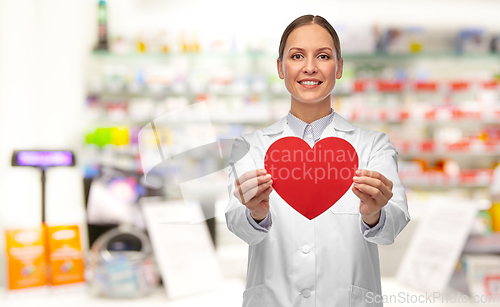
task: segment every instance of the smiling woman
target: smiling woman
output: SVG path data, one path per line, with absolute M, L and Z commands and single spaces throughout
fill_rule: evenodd
M 296 19 L 286 28 L 281 39 L 277 64 L 278 73 L 291 95 L 291 108 L 287 115 L 269 127 L 242 135 L 234 144 L 229 162 L 233 166 L 230 170 L 228 187 L 230 198 L 226 211 L 226 220 L 229 230 L 249 244 L 249 253 L 246 289 L 243 294 L 243 307 L 334 306 L 379 307 L 381 303 L 366 300 L 382 293 L 377 244 L 391 244 L 410 220 L 405 192 L 397 171 L 397 152 L 385 133 L 362 129 L 349 123 L 331 108 L 331 96 L 337 80 L 342 77 L 343 63 L 338 36 L 329 23 L 320 16 L 306 15 Z M 345 155 L 340 143 L 350 144 L 353 155 Z M 354 158 L 356 163 L 338 163 Z M 242 157 L 237 152 L 249 153 Z

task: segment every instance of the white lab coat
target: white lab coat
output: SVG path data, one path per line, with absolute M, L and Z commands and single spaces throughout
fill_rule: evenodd
M 265 153 L 271 144 L 282 137 L 295 136 L 284 117 L 269 127 L 240 136 L 250 144 L 250 151 L 235 164 L 236 174 L 230 169 L 228 189 L 230 200 L 226 210 L 226 219 L 229 230 L 249 244 L 246 289 L 243 294 L 243 307 L 345 307 L 382 306 L 382 303 L 375 303 L 377 294 L 381 294 L 381 279 L 377 244 L 392 244 L 397 236 L 410 220 L 405 192 L 398 174 L 397 163 L 397 152 L 385 133 L 369 130 L 364 130 L 351 124 L 335 112 L 333 120 L 322 133 L 321 139 L 328 137 L 340 137 L 351 143 L 358 153 L 359 168 L 378 171 L 393 182 L 393 196 L 385 207 L 386 219 L 382 228 L 375 232 L 362 233 L 362 218 L 359 212 L 359 199 L 350 189 L 335 205 L 313 220 L 309 220 L 293 209 L 274 191 L 270 193 L 270 210 L 272 225 L 268 232 L 256 230 L 249 222 L 245 213 L 246 207 L 233 195 L 235 179 L 247 171 L 263 168 Z M 235 150 L 233 145 L 232 157 Z

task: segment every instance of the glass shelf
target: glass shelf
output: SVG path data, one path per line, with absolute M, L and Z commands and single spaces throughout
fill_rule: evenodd
M 384 60 L 388 61 L 397 60 L 407 60 L 430 59 L 469 59 L 492 60 L 500 60 L 500 53 L 472 54 L 460 54 L 453 52 L 424 52 L 420 53 L 412 53 L 390 54 L 386 53 L 366 54 L 347 54 L 342 57 L 347 60 Z
M 226 58 L 230 59 L 247 58 L 274 58 L 278 55 L 266 52 L 244 52 L 246 53 L 238 52 L 191 52 L 179 53 L 181 52 L 163 53 L 154 52 L 146 53 L 114 53 L 100 50 L 91 52 L 92 57 L 108 59 L 121 59 L 132 60 L 137 59 L 166 60 L 174 58 L 206 59 L 215 58 Z
M 246 58 L 276 58 L 277 54 L 266 52 L 200 52 L 196 53 L 192 52 L 180 53 L 134 53 L 116 54 L 106 51 L 94 51 L 90 54 L 95 58 L 131 60 L 138 59 L 165 60 L 174 58 L 185 57 L 194 59 L 209 58 L 222 58 L 235 59 L 243 57 Z M 386 61 L 399 60 L 438 59 L 446 58 L 451 59 L 463 59 L 496 60 L 500 60 L 500 53 L 470 54 L 460 54 L 453 52 L 424 52 L 420 53 L 412 53 L 390 54 L 386 53 L 364 54 L 343 54 L 344 60 L 355 61 L 377 61 L 382 60 Z

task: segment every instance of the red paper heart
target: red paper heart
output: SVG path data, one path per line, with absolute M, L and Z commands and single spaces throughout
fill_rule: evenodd
M 342 138 L 332 137 L 323 138 L 311 148 L 305 141 L 297 137 L 285 137 L 276 141 L 268 148 L 265 158 L 265 168 L 272 177 L 274 190 L 293 208 L 310 220 L 320 215 L 332 206 L 346 193 L 353 183 L 353 178 L 358 167 L 358 154 L 351 144 Z

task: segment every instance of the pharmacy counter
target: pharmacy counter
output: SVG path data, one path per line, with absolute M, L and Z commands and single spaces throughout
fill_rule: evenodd
M 226 279 L 220 287 L 213 291 L 199 294 L 188 298 L 174 300 L 167 298 L 164 289 L 160 288 L 153 294 L 144 298 L 127 300 L 100 298 L 88 296 L 85 291 L 68 293 L 49 294 L 24 297 L 17 297 L 7 298 L 4 290 L 0 298 L 0 306 L 5 307 L 86 307 L 100 307 L 119 306 L 123 307 L 142 306 L 154 307 L 158 306 L 165 307 L 196 307 L 203 306 L 236 307 L 242 305 L 242 295 L 244 288 L 244 282 L 240 279 Z M 499 302 L 491 304 L 478 303 L 472 304 L 473 297 L 466 297 L 450 289 L 442 293 L 427 293 L 423 291 L 418 291 L 406 286 L 402 285 L 393 278 L 382 278 L 382 284 L 385 302 L 384 306 L 393 307 L 434 306 L 432 307 L 455 306 L 467 307 L 478 306 L 500 306 Z
M 143 298 L 135 299 L 114 299 L 89 296 L 85 291 L 64 293 L 32 294 L 27 297 L 18 297 L 18 294 L 14 297 L 6 297 L 4 290 L 0 298 L 0 306 L 3 307 L 99 307 L 108 307 L 112 306 L 129 307 L 145 306 L 150 307 L 193 307 L 206 306 L 233 307 L 242 305 L 242 295 L 245 285 L 241 279 L 226 279 L 220 287 L 213 291 L 202 293 L 192 297 L 174 300 L 167 298 L 164 288 L 160 288 L 153 294 Z

